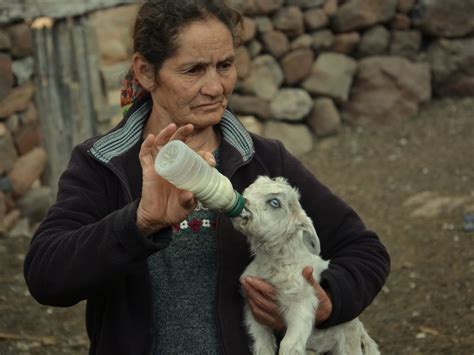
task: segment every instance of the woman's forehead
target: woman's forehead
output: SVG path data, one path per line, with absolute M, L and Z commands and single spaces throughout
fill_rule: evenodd
M 216 19 L 211 18 L 205 20 L 195 21 L 182 28 L 176 39 L 177 50 L 174 57 L 181 57 L 191 59 L 208 59 L 210 55 L 224 57 L 234 54 L 234 44 L 232 35 L 229 29 L 223 23 Z

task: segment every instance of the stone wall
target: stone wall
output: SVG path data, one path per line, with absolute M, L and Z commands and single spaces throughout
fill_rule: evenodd
M 42 185 L 41 178 L 46 165 L 47 157 L 45 151 L 41 146 L 41 131 L 34 98 L 35 87 L 33 81 L 34 61 L 32 55 L 32 39 L 29 24 L 22 22 L 6 25 L 0 27 L 0 237 L 15 227 L 17 233 L 27 233 L 29 224 L 40 220 L 51 201 L 51 188 Z
M 390 120 L 405 119 L 416 114 L 420 105 L 436 96 L 474 96 L 474 2 L 461 0 L 230 0 L 231 4 L 243 14 L 242 46 L 238 49 L 237 66 L 239 81 L 230 104 L 248 128 L 261 134 L 282 140 L 294 154 L 301 154 L 311 150 L 314 135 L 320 137 L 336 134 L 343 124 L 379 124 Z M 135 11 L 127 11 L 128 15 L 120 16 L 117 8 L 94 14 L 105 65 L 103 71 L 110 90 L 117 90 L 121 75 L 128 68 L 127 55 L 131 56 L 129 31 Z M 118 92 L 111 92 L 112 102 L 118 102 Z M 115 30 L 112 24 L 121 18 Z
M 335 134 L 344 123 L 367 124 L 378 124 L 389 120 L 406 119 L 417 113 L 420 104 L 431 100 L 433 96 L 458 95 L 474 96 L 474 3 L 462 0 L 285 0 L 259 0 L 243 1 L 235 0 L 231 2 L 244 13 L 243 47 L 239 51 L 239 84 L 231 104 L 238 113 L 245 115 L 243 119 L 264 135 L 282 139 L 296 155 L 311 150 L 312 135 L 323 136 Z

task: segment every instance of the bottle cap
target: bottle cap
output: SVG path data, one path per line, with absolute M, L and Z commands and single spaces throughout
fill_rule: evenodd
M 239 216 L 244 208 L 245 204 L 245 201 L 242 195 L 236 191 L 234 190 L 236 197 L 236 201 L 233 206 L 229 211 L 225 212 L 225 216 L 226 215 L 232 218 L 235 217 Z

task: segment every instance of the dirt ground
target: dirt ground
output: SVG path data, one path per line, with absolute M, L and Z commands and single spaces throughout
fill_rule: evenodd
M 346 127 L 337 136 L 318 140 L 312 152 L 303 157 L 303 161 L 324 182 L 358 211 L 368 226 L 377 231 L 392 256 L 392 269 L 388 282 L 374 302 L 361 317 L 384 354 L 474 354 L 474 232 L 464 231 L 463 216 L 474 211 L 474 98 L 434 101 L 422 109 L 417 117 L 386 125 L 363 128 Z M 0 354 L 87 354 L 88 344 L 84 329 L 84 304 L 67 309 L 40 306 L 29 295 L 22 276 L 22 265 L 30 238 L 21 236 L 0 238 Z

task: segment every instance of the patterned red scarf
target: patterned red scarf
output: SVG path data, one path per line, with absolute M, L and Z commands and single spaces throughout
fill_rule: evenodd
M 121 106 L 125 113 L 134 102 L 139 99 L 149 94 L 149 92 L 141 85 L 137 79 L 134 74 L 133 69 L 130 69 L 125 75 L 122 83 L 120 100 L 121 102 Z

